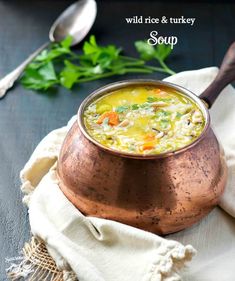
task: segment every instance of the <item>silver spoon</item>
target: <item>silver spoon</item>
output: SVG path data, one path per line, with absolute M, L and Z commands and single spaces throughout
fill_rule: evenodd
M 0 80 L 0 98 L 3 98 L 9 89 L 13 86 L 14 82 L 18 79 L 28 64 L 45 48 L 52 42 L 59 42 L 63 40 L 66 36 L 71 35 L 73 39 L 72 46 L 82 41 L 90 30 L 95 20 L 97 12 L 97 6 L 95 0 L 79 0 L 67 8 L 56 20 L 51 27 L 49 34 L 49 39 L 51 40 L 43 45 L 32 54 L 20 65 L 14 70 L 8 74 Z

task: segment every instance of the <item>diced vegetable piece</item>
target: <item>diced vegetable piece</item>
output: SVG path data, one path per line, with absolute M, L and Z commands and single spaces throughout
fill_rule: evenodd
M 162 92 L 162 90 L 158 88 L 156 89 L 154 89 L 154 94 L 158 94 Z
M 96 112 L 99 114 L 103 114 L 105 112 L 111 111 L 112 110 L 112 106 L 108 104 L 99 104 L 101 105 L 97 106 Z
M 97 124 L 102 124 L 105 118 L 108 118 L 109 119 L 108 122 L 109 125 L 114 126 L 118 125 L 119 121 L 119 117 L 117 113 L 112 111 L 110 112 L 106 112 L 101 115 L 97 121 Z
M 144 144 L 140 146 L 140 151 L 142 151 L 154 149 L 155 145 L 155 143 L 153 142 L 148 142 L 144 143 Z

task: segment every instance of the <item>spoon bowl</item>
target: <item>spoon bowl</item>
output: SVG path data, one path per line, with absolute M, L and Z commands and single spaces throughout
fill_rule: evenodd
M 81 0 L 76 2 L 67 8 L 56 20 L 53 24 L 49 32 L 49 38 L 51 42 L 59 42 L 66 38 L 69 34 L 73 37 L 72 46 L 82 41 L 88 33 L 94 23 L 96 17 L 97 11 L 97 6 L 95 0 Z

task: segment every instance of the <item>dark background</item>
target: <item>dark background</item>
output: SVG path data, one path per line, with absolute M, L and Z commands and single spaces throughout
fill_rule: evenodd
M 177 72 L 185 70 L 202 68 L 210 66 L 219 65 L 226 50 L 230 43 L 235 40 L 235 1 L 200 1 L 196 2 L 170 1 L 119 1 L 98 1 L 98 16 L 91 33 L 96 35 L 98 43 L 103 44 L 113 43 L 124 48 L 127 54 L 136 55 L 133 45 L 134 40 L 148 38 L 150 30 L 157 30 L 162 35 L 171 35 L 178 36 L 179 41 L 169 62 L 170 66 Z M 4 259 L 17 256 L 23 245 L 30 238 L 27 210 L 21 201 L 22 197 L 20 190 L 19 173 L 38 142 L 50 131 L 65 124 L 72 115 L 76 113 L 78 106 L 84 98 L 95 89 L 109 82 L 132 77 L 143 77 L 143 75 L 129 75 L 116 77 L 84 84 L 71 92 L 62 89 L 53 95 L 40 94 L 23 89 L 20 85 L 16 85 L 0 103 L 0 258 L 0 281 L 5 280 L 5 268 L 10 265 Z M 17 66 L 32 52 L 47 40 L 48 29 L 56 17 L 71 1 L 42 1 L 0 1 L 0 77 L 2 77 Z M 138 15 L 158 17 L 163 15 L 176 17 L 183 15 L 187 17 L 196 17 L 196 21 L 193 27 L 186 25 L 127 25 L 124 17 L 128 17 Z M 164 75 L 154 74 L 148 77 L 160 79 Z

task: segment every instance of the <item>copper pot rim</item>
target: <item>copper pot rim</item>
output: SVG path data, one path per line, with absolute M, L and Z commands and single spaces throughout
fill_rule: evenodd
M 184 152 L 189 149 L 198 144 L 205 136 L 207 132 L 210 127 L 210 116 L 209 111 L 204 101 L 188 89 L 176 84 L 164 81 L 159 80 L 147 79 L 128 79 L 114 82 L 106 85 L 97 89 L 87 96 L 83 101 L 79 107 L 77 114 L 77 122 L 80 129 L 83 135 L 91 142 L 103 150 L 107 152 L 115 155 L 121 157 L 140 159 L 156 159 L 163 158 L 178 154 Z M 199 107 L 203 114 L 205 121 L 205 126 L 200 136 L 191 143 L 179 149 L 158 154 L 138 154 L 134 153 L 124 152 L 107 147 L 103 145 L 94 139 L 87 131 L 84 123 L 83 116 L 84 111 L 88 105 L 92 103 L 95 100 L 113 91 L 130 86 L 138 86 L 136 85 L 161 86 L 170 88 L 177 91 L 186 96 L 195 102 Z

